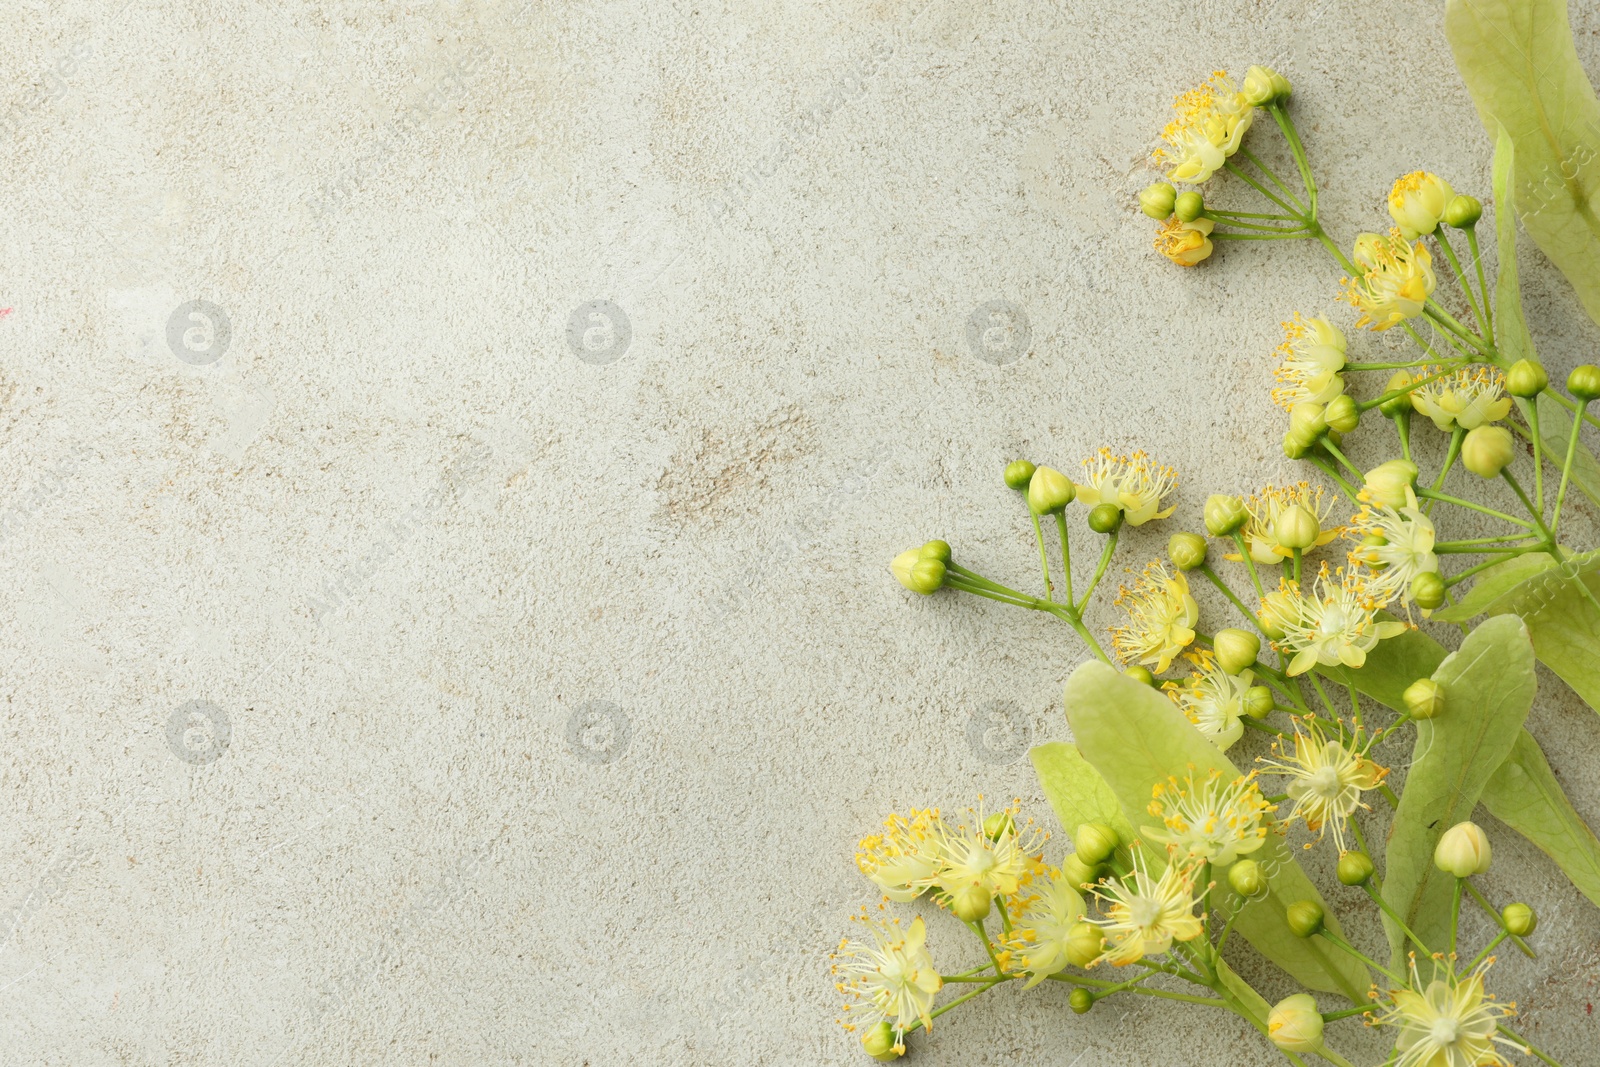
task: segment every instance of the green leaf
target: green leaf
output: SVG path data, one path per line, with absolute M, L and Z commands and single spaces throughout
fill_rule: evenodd
M 1162 822 L 1148 811 L 1154 785 L 1192 772 L 1197 779 L 1214 769 L 1233 779 L 1241 772 L 1192 726 L 1171 700 L 1096 660 L 1080 665 L 1068 680 L 1065 696 L 1066 710 L 1079 749 L 1117 797 L 1124 815 L 1134 827 L 1160 827 Z M 1324 906 L 1329 926 L 1338 933 L 1337 921 L 1278 833 L 1270 833 L 1263 847 L 1252 855 L 1268 873 L 1270 893 L 1266 899 L 1248 904 L 1221 879 L 1211 899 L 1224 917 L 1243 907 L 1234 930 L 1305 986 L 1362 999 L 1370 981 L 1363 968 L 1341 952 L 1318 941 L 1297 938 L 1287 926 L 1284 909 L 1291 903 L 1311 899 Z
M 1495 230 L 1499 260 L 1495 285 L 1494 308 L 1494 334 L 1501 365 L 1506 368 L 1522 358 L 1535 359 L 1533 344 L 1526 323 L 1521 301 L 1517 265 L 1515 196 L 1512 183 L 1516 145 L 1505 127 L 1498 125 L 1490 132 L 1496 136 L 1492 183 L 1495 211 Z
M 1526 626 L 1516 616 L 1500 616 L 1482 623 L 1439 667 L 1432 677 L 1445 689 L 1445 713 L 1418 723 L 1414 754 L 1387 844 L 1383 897 L 1433 953 L 1447 951 L 1453 880 L 1436 869 L 1432 860 L 1439 837 L 1454 824 L 1469 819 L 1485 783 L 1513 749 L 1535 694 L 1534 658 Z M 1399 928 L 1385 916 L 1395 968 L 1404 959 L 1405 939 Z
M 1088 822 L 1103 822 L 1115 829 L 1124 841 L 1131 841 L 1136 834 L 1123 813 L 1119 801 L 1101 776 L 1084 758 L 1075 745 L 1058 741 L 1033 747 L 1029 753 L 1041 786 L 1060 824 L 1069 837 L 1075 835 L 1079 826 Z
M 1600 710 L 1600 609 L 1594 601 L 1600 598 L 1600 551 L 1572 557 L 1558 566 L 1544 569 L 1495 602 L 1496 609 L 1521 616 L 1527 623 L 1537 657 L 1568 684 L 1593 708 Z
M 1515 557 L 1482 571 L 1469 592 L 1451 607 L 1434 612 L 1433 618 L 1439 621 L 1453 623 L 1466 621 L 1482 614 L 1505 614 L 1508 597 L 1523 583 L 1555 565 L 1554 560 L 1547 554 L 1540 552 Z
M 1520 733 L 1512 752 L 1490 779 L 1482 793 L 1481 802 L 1492 815 L 1526 837 L 1550 857 L 1589 900 L 1600 906 L 1600 842 L 1572 807 L 1535 739 L 1525 730 Z
M 1444 26 L 1458 67 L 1491 138 L 1503 127 L 1514 144 L 1517 160 L 1515 194 L 1526 230 L 1572 284 L 1590 315 L 1600 322 L 1600 221 L 1595 194 L 1600 190 L 1600 103 L 1577 58 L 1564 0 L 1448 0 Z M 1496 212 L 1512 213 L 1498 202 Z
M 1264 1034 L 1268 1032 L 1269 1019 L 1272 1007 L 1253 987 L 1240 976 L 1220 957 L 1217 961 L 1217 974 L 1231 998 L 1243 1012 L 1246 1018 Z
M 1359 692 L 1397 710 L 1402 707 L 1404 690 L 1420 678 L 1431 677 L 1446 655 L 1446 649 L 1421 630 L 1409 630 L 1399 635 L 1380 641 L 1368 655 L 1365 663 L 1360 669 L 1319 667 L 1318 672 L 1346 686 L 1354 682 Z M 1381 618 L 1393 618 L 1385 614 Z
M 1547 391 L 1538 395 L 1536 408 L 1542 445 L 1559 471 L 1564 461 L 1569 441 L 1572 416 L 1553 394 Z M 1589 447 L 1580 441 L 1574 453 L 1574 461 L 1570 476 L 1572 483 L 1592 501 L 1600 505 L 1600 464 Z M 1527 413 L 1526 402 L 1518 400 L 1525 417 Z

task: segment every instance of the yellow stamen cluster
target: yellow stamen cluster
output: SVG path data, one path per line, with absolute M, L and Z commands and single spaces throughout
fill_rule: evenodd
M 1294 551 L 1279 543 L 1277 535 L 1278 518 L 1291 506 L 1300 506 L 1317 518 L 1321 530 L 1313 547 L 1324 546 L 1340 536 L 1341 528 L 1328 526 L 1327 520 L 1333 505 L 1323 488 L 1306 482 L 1280 488 L 1269 485 L 1250 497 L 1246 503 L 1249 519 L 1241 532 L 1252 560 L 1257 563 L 1271 565 L 1292 557 Z M 1226 558 L 1237 560 L 1242 558 L 1234 553 Z
M 1275 648 L 1292 657 L 1286 672 L 1290 676 L 1300 675 L 1318 665 L 1360 668 L 1379 641 L 1400 634 L 1408 628 L 1403 622 L 1378 620 L 1374 617 L 1384 602 L 1369 591 L 1365 573 L 1355 568 L 1333 571 L 1323 562 L 1310 595 L 1286 581 L 1279 587 L 1281 601 L 1270 606 L 1270 611 L 1284 636 L 1273 643 Z
M 1122 662 L 1148 666 L 1156 675 L 1166 671 L 1177 656 L 1195 640 L 1195 627 L 1199 616 L 1199 607 L 1190 592 L 1186 576 L 1180 571 L 1169 572 L 1162 562 L 1149 563 L 1143 575 L 1132 589 L 1122 587 L 1115 603 L 1126 611 L 1129 620 L 1126 625 L 1110 628 L 1114 646 Z
M 1258 759 L 1268 772 L 1288 776 L 1287 794 L 1294 805 L 1289 817 L 1302 819 L 1310 831 L 1324 835 L 1331 827 L 1339 852 L 1345 851 L 1344 827 L 1356 809 L 1369 807 L 1361 801 L 1361 793 L 1378 787 L 1389 771 L 1369 759 L 1364 748 L 1348 746 L 1324 735 L 1315 720 L 1308 717 L 1309 733 L 1302 733 L 1297 723 L 1292 755 L 1285 753 L 1277 743 L 1273 747 L 1282 760 Z
M 1195 782 L 1192 769 L 1182 782 L 1174 776 L 1154 786 L 1148 812 L 1163 821 L 1164 829 L 1143 827 L 1144 835 L 1167 848 L 1174 863 L 1185 864 L 1208 862 L 1221 868 L 1260 848 L 1268 835 L 1268 815 L 1275 809 L 1263 797 L 1253 773 L 1224 782 L 1221 771 L 1213 769 L 1200 783 Z
M 1123 511 L 1127 526 L 1138 526 L 1153 520 L 1167 518 L 1175 509 L 1175 505 L 1161 509 L 1162 498 L 1179 484 L 1174 467 L 1154 463 L 1144 451 L 1138 451 L 1128 455 L 1115 455 L 1107 448 L 1101 448 L 1095 456 L 1083 461 L 1085 482 L 1075 484 L 1077 501 L 1091 508 L 1102 503 L 1114 505 Z
M 1287 410 L 1302 402 L 1326 404 L 1344 392 L 1345 382 L 1340 373 L 1346 365 L 1346 340 L 1343 333 L 1323 318 L 1303 319 L 1297 312 L 1292 319 L 1282 323 L 1286 340 L 1275 350 L 1280 362 L 1274 376 L 1280 384 L 1272 392 L 1273 401 Z
M 1410 393 L 1415 409 L 1430 418 L 1439 430 L 1449 432 L 1455 428 L 1468 430 L 1503 419 L 1511 408 L 1511 399 L 1503 394 L 1503 377 L 1498 370 L 1486 367 L 1462 368 L 1454 374 L 1417 387 Z M 1421 376 L 1428 377 L 1437 372 L 1428 371 Z
M 1353 258 L 1362 272 L 1358 277 L 1344 279 L 1344 299 L 1363 313 L 1356 326 L 1367 326 L 1376 331 L 1386 330 L 1422 313 L 1436 283 L 1431 256 L 1421 242 L 1409 243 L 1397 230 L 1386 236 L 1368 233 L 1358 236 Z
M 1175 119 L 1164 128 L 1161 136 L 1169 147 L 1156 150 L 1157 161 L 1172 163 L 1166 177 L 1171 181 L 1194 184 L 1206 181 L 1237 151 L 1253 120 L 1254 108 L 1223 71 L 1215 71 L 1207 81 L 1177 96 L 1174 101 Z

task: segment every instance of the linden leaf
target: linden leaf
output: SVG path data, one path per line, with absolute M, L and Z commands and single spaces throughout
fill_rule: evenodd
M 1319 667 L 1318 672 L 1346 686 L 1354 682 L 1359 692 L 1397 710 L 1402 708 L 1404 690 L 1418 679 L 1430 677 L 1445 657 L 1446 650 L 1422 630 L 1409 630 L 1401 634 L 1380 641 L 1368 655 L 1364 665 L 1358 669 L 1343 667 Z
M 1451 607 L 1433 612 L 1433 618 L 1438 621 L 1452 623 L 1463 622 L 1483 614 L 1502 614 L 1509 595 L 1526 581 L 1555 565 L 1554 559 L 1543 553 L 1532 553 L 1510 559 L 1482 571 L 1469 592 Z
M 1075 745 L 1061 742 L 1053 742 L 1033 747 L 1029 753 L 1042 789 L 1065 833 L 1071 838 L 1083 823 L 1102 822 L 1114 828 L 1124 842 L 1134 840 L 1135 832 L 1123 814 L 1119 801 L 1101 776 L 1084 758 Z
M 1521 834 L 1552 858 L 1583 895 L 1600 906 L 1600 842 L 1572 807 L 1535 739 L 1525 729 L 1519 736 L 1510 755 L 1488 781 L 1480 800 L 1491 814 Z
M 1537 657 L 1594 708 L 1600 710 L 1600 580 L 1600 552 L 1591 552 L 1538 572 L 1495 601 L 1493 610 L 1519 615 L 1527 624 Z
M 1447 952 L 1453 881 L 1432 864 L 1439 837 L 1454 824 L 1469 819 L 1488 778 L 1501 766 L 1516 744 L 1535 693 L 1534 657 L 1526 626 L 1515 616 L 1499 616 L 1478 626 L 1432 675 L 1445 691 L 1445 713 L 1418 723 L 1414 754 L 1387 844 L 1382 894 L 1385 900 L 1432 952 Z M 1407 950 L 1404 933 L 1385 915 L 1394 966 L 1399 968 Z
M 1097 660 L 1080 665 L 1068 680 L 1065 695 L 1066 712 L 1079 750 L 1117 797 L 1127 821 L 1135 828 L 1163 826 L 1148 810 L 1154 787 L 1171 777 L 1204 776 L 1214 769 L 1232 780 L 1241 772 L 1186 719 L 1170 699 Z M 1224 919 L 1242 907 L 1234 929 L 1264 955 L 1306 986 L 1362 1000 L 1369 983 L 1365 970 L 1352 959 L 1324 942 L 1297 938 L 1288 927 L 1284 912 L 1290 903 L 1309 899 L 1323 905 L 1329 927 L 1339 933 L 1339 922 L 1293 856 L 1280 833 L 1273 832 L 1252 856 L 1267 873 L 1271 894 L 1264 900 L 1247 902 L 1220 879 L 1211 899 Z

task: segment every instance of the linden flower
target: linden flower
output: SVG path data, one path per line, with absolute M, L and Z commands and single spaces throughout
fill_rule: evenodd
M 1069 935 L 1076 922 L 1086 915 L 1086 906 L 1079 892 L 1058 877 L 1052 877 L 1038 893 L 1019 903 L 1011 934 L 1005 939 L 1009 955 L 1021 960 L 1022 968 L 1030 977 L 1024 988 L 1032 988 L 1050 976 L 1062 970 L 1069 962 L 1067 947 Z
M 1346 366 L 1346 340 L 1341 331 L 1323 318 L 1302 319 L 1297 312 L 1293 319 L 1283 323 L 1285 341 L 1276 351 L 1281 361 L 1275 375 L 1280 384 L 1272 393 L 1273 401 L 1287 410 L 1302 402 L 1326 404 L 1343 393 L 1346 384 L 1339 372 Z
M 1176 505 L 1161 509 L 1162 497 L 1177 486 L 1177 474 L 1173 467 L 1154 464 L 1142 450 L 1127 456 L 1114 456 L 1108 448 L 1101 448 L 1094 458 L 1083 461 L 1086 483 L 1074 483 L 1077 500 L 1090 508 L 1103 503 L 1113 504 L 1123 511 L 1124 522 L 1129 526 L 1139 526 L 1156 519 L 1164 519 L 1173 513 Z
M 1432 420 L 1439 430 L 1449 432 L 1455 427 L 1467 430 L 1503 419 L 1511 409 L 1511 398 L 1502 395 L 1503 378 L 1498 372 L 1483 368 L 1463 368 L 1453 375 L 1417 387 L 1411 394 L 1414 407 Z
M 1421 573 L 1440 573 L 1439 559 L 1433 551 L 1437 533 L 1431 519 L 1418 507 L 1416 495 L 1410 486 L 1405 486 L 1406 506 L 1399 508 L 1367 505 L 1356 516 L 1346 534 L 1360 545 L 1350 553 L 1350 560 L 1366 565 L 1372 572 L 1365 579 L 1366 591 L 1376 600 L 1387 602 L 1397 597 L 1410 604 L 1410 582 Z M 1368 544 L 1368 540 L 1378 540 L 1382 543 Z
M 1103 884 L 1105 888 L 1095 893 L 1103 902 L 1106 918 L 1088 920 L 1104 929 L 1107 947 L 1099 959 L 1121 967 L 1145 957 L 1167 952 L 1174 940 L 1189 941 L 1204 933 L 1204 922 L 1192 913 L 1196 903 L 1191 875 L 1175 863 L 1169 864 L 1159 879 L 1152 879 L 1141 859 L 1139 848 L 1132 851 L 1132 871 L 1128 876 Z
M 1009 818 L 1006 830 L 993 837 L 985 831 L 985 821 L 981 808 L 969 811 L 969 820 L 952 832 L 943 824 L 939 825 L 941 864 L 932 882 L 950 899 L 963 890 L 975 887 L 987 898 L 1014 895 L 1021 886 L 1045 870 L 1038 848 L 1045 835 L 1029 821 L 1020 831 Z M 1005 815 L 1014 816 L 1016 809 L 1006 809 Z
M 1235 153 L 1253 120 L 1254 109 L 1223 71 L 1216 71 L 1207 81 L 1175 98 L 1174 105 L 1178 117 L 1165 127 L 1161 136 L 1170 148 L 1156 151 L 1157 159 L 1174 161 L 1166 176 L 1169 181 L 1196 184 L 1206 181 Z
M 865 837 L 858 843 L 856 857 L 858 868 L 892 900 L 903 902 L 912 900 L 932 885 L 944 859 L 938 809 L 912 810 L 910 817 L 892 814 L 885 820 L 883 833 Z
M 1302 674 L 1317 665 L 1359 668 L 1379 641 L 1405 632 L 1407 625 L 1398 621 L 1378 621 L 1374 615 L 1381 605 L 1368 590 L 1364 578 L 1355 570 L 1341 569 L 1333 576 L 1324 562 L 1314 585 L 1314 595 L 1308 596 L 1292 585 L 1283 587 L 1295 609 L 1293 617 L 1279 620 L 1285 636 L 1273 646 L 1293 656 L 1286 672 L 1290 677 Z
M 1188 677 L 1183 684 L 1166 683 L 1163 687 L 1189 720 L 1220 749 L 1225 751 L 1241 737 L 1245 729 L 1242 718 L 1245 713 L 1246 696 L 1253 679 L 1253 672 L 1248 669 L 1233 676 L 1220 669 L 1210 651 L 1188 654 L 1191 660 L 1199 669 Z
M 1147 566 L 1144 574 L 1133 589 L 1122 587 L 1115 602 L 1128 613 L 1128 625 L 1110 628 L 1114 644 L 1121 660 L 1147 666 L 1156 674 L 1166 671 L 1174 658 L 1195 640 L 1195 626 L 1199 616 L 1198 604 L 1190 593 L 1186 576 L 1180 571 L 1169 573 L 1162 562 L 1156 561 Z
M 1215 225 L 1213 219 L 1201 217 L 1186 222 L 1174 215 L 1160 224 L 1154 239 L 1154 246 L 1159 252 L 1177 265 L 1191 267 L 1208 258 L 1215 249 L 1210 237 Z
M 1153 799 L 1148 809 L 1151 815 L 1162 819 L 1165 829 L 1141 828 L 1145 836 L 1166 846 L 1176 864 L 1210 863 L 1222 868 L 1261 847 L 1269 831 L 1263 820 L 1272 809 L 1256 786 L 1254 773 L 1225 782 L 1220 771 L 1213 769 L 1201 784 L 1194 783 L 1192 773 L 1181 782 L 1174 777 L 1153 786 Z
M 1339 528 L 1330 526 L 1326 521 L 1332 509 L 1332 501 L 1324 502 L 1325 490 L 1301 481 L 1293 486 L 1279 488 L 1269 485 L 1248 500 L 1245 504 L 1250 517 L 1241 532 L 1252 560 L 1261 564 L 1279 564 L 1293 556 L 1293 550 L 1280 544 L 1276 535 L 1279 516 L 1291 506 L 1299 505 L 1318 519 L 1320 531 L 1313 548 L 1326 545 L 1339 536 Z M 1241 560 L 1239 554 L 1229 554 L 1226 559 Z
M 927 1030 L 932 1026 L 931 1010 L 935 995 L 942 987 L 942 979 L 925 947 L 926 933 L 923 918 L 917 917 L 903 930 L 898 920 L 870 920 L 864 915 L 857 918 L 872 932 L 873 944 L 843 940 L 834 956 L 833 974 L 845 976 L 835 987 L 847 996 L 861 1000 L 860 1004 L 846 1004 L 843 1010 L 863 1009 L 857 1019 L 868 1028 L 887 1020 L 896 1032 L 896 1049 L 904 1052 L 903 1035 L 917 1021 Z M 845 1024 L 846 1030 L 854 1030 L 854 1025 Z
M 1401 177 L 1395 182 L 1387 199 L 1387 207 L 1403 238 L 1413 240 L 1420 236 L 1434 233 L 1444 216 L 1446 207 L 1455 194 L 1448 182 L 1429 172 L 1417 171 Z
M 1400 1054 L 1396 1067 L 1477 1067 L 1507 1064 L 1495 1048 L 1496 1042 L 1526 1054 L 1525 1046 L 1496 1034 L 1501 1020 L 1515 1014 L 1515 1005 L 1501 1005 L 1485 992 L 1483 976 L 1493 961 L 1493 956 L 1464 977 L 1456 978 L 1448 969 L 1435 965 L 1435 976 L 1421 993 L 1414 991 L 1421 986 L 1414 957 L 1411 961 L 1411 988 L 1389 991 L 1394 1008 L 1378 1019 L 1378 1025 L 1391 1025 L 1400 1028 L 1395 1047 Z
M 1363 313 L 1356 326 L 1367 326 L 1376 331 L 1386 330 L 1421 313 L 1436 284 L 1431 256 L 1420 241 L 1412 245 L 1396 232 L 1387 238 L 1374 234 L 1363 234 L 1358 237 L 1353 257 L 1363 273 L 1357 278 L 1345 280 L 1345 299 Z
M 1389 772 L 1366 757 L 1365 753 L 1351 750 L 1336 740 L 1327 739 L 1312 720 L 1308 736 L 1296 728 L 1294 754 L 1281 761 L 1262 759 L 1258 761 L 1275 773 L 1288 776 L 1287 794 L 1294 804 L 1288 819 L 1301 818 L 1309 830 L 1324 835 L 1331 826 L 1339 852 L 1345 851 L 1344 830 L 1346 823 L 1357 807 L 1367 808 L 1360 798 L 1363 791 L 1376 788 Z

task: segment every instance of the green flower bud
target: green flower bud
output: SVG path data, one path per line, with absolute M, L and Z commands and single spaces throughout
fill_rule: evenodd
M 1098 822 L 1089 822 L 1079 826 L 1074 837 L 1075 853 L 1085 864 L 1098 865 L 1107 862 L 1120 844 L 1120 838 L 1116 831 L 1108 825 Z
M 1028 484 L 1027 497 L 1029 509 L 1036 515 L 1049 514 L 1063 510 L 1076 496 L 1076 488 L 1066 476 L 1053 468 L 1039 467 L 1034 471 Z
M 1249 898 L 1255 898 L 1268 887 L 1265 873 L 1257 861 L 1245 859 L 1234 863 L 1228 870 L 1227 879 L 1231 888 L 1240 895 Z
M 1137 665 L 1133 665 L 1124 670 L 1124 676 L 1146 685 L 1154 687 L 1158 684 L 1153 674 L 1147 668 Z
M 1537 926 L 1537 916 L 1533 909 L 1524 903 L 1512 903 L 1504 909 L 1501 916 L 1507 930 L 1516 937 L 1525 937 L 1533 933 Z
M 1439 573 L 1430 571 L 1417 574 L 1410 583 L 1409 592 L 1412 600 L 1422 609 L 1431 611 L 1444 603 L 1446 592 L 1444 581 Z
M 950 906 L 952 913 L 963 922 L 979 922 L 988 915 L 992 906 L 992 900 L 988 892 L 981 885 L 973 884 L 960 887 L 951 895 Z
M 1407 687 L 1403 694 L 1403 705 L 1413 719 L 1433 719 L 1445 709 L 1445 692 L 1442 686 L 1430 678 L 1420 678 Z
M 1122 510 L 1114 504 L 1103 503 L 1091 508 L 1088 517 L 1088 524 L 1091 530 L 1097 533 L 1108 534 L 1116 532 L 1122 525 L 1124 516 Z
M 1095 1002 L 1095 997 L 1088 989 L 1081 987 L 1075 987 L 1069 995 L 1069 1004 L 1073 1012 L 1077 1014 L 1085 1014 L 1092 1009 Z
M 1275 1046 L 1287 1052 L 1315 1052 L 1323 1046 L 1324 1019 L 1312 994 L 1302 993 L 1285 998 L 1271 1009 L 1268 1019 L 1268 1036 Z
M 942 563 L 949 563 L 952 554 L 950 545 L 945 540 L 935 539 L 925 543 L 920 550 L 920 554 L 923 559 L 935 559 Z
M 1066 941 L 1066 957 L 1071 964 L 1080 968 L 1089 968 L 1104 952 L 1104 937 L 1100 927 L 1079 918 L 1069 929 Z
M 1361 493 L 1362 499 L 1376 505 L 1399 509 L 1408 505 L 1407 490 L 1414 489 L 1419 470 L 1416 464 L 1408 460 L 1396 459 L 1382 464 L 1365 474 Z
M 1007 486 L 1017 491 L 1026 491 L 1036 469 L 1034 464 L 1026 460 L 1016 460 L 1006 466 L 1003 473 L 1003 478 Z
M 1593 364 L 1585 364 L 1575 368 L 1567 378 L 1567 392 L 1585 403 L 1600 398 L 1600 367 Z
M 986 817 L 983 824 L 984 832 L 990 840 L 997 841 L 1004 835 L 1015 832 L 1015 827 L 1010 812 L 1001 811 L 990 814 Z
M 898 1037 L 888 1020 L 883 1020 L 864 1032 L 861 1039 L 864 1050 L 873 1060 L 881 1062 L 890 1062 L 904 1055 L 903 1046 L 899 1044 Z
M 1315 901 L 1303 900 L 1292 904 L 1286 910 L 1287 924 L 1295 935 L 1302 938 L 1311 938 L 1323 929 L 1325 915 L 1323 907 Z
M 1253 106 L 1261 107 L 1276 103 L 1289 97 L 1291 90 L 1289 81 L 1271 68 L 1253 64 L 1248 70 L 1241 86 L 1241 92 L 1247 102 Z
M 1142 211 L 1151 218 L 1163 221 L 1174 213 L 1176 190 L 1172 185 L 1166 182 L 1158 182 L 1148 186 L 1139 193 L 1139 201 Z
M 1317 541 L 1321 532 L 1320 523 L 1316 516 L 1303 506 L 1296 504 L 1282 510 L 1274 526 L 1274 537 L 1279 544 L 1286 548 L 1303 550 L 1311 548 Z
M 1180 570 L 1189 571 L 1201 566 L 1206 560 L 1208 547 L 1204 538 L 1192 533 L 1183 532 L 1174 534 L 1169 540 L 1168 549 L 1169 557 Z
M 1222 494 L 1214 494 L 1208 498 L 1204 507 L 1204 520 L 1209 533 L 1218 537 L 1229 536 L 1244 526 L 1250 516 L 1243 502 L 1239 497 Z
M 1530 398 L 1535 396 L 1548 386 L 1548 375 L 1541 364 L 1527 359 L 1519 359 L 1507 372 L 1505 382 L 1507 391 L 1510 395 L 1521 398 Z
M 1282 448 L 1286 457 L 1293 460 L 1301 459 L 1310 452 L 1312 442 L 1307 442 L 1292 430 L 1285 433 L 1282 442 Z
M 1434 857 L 1435 867 L 1460 879 L 1485 873 L 1490 869 L 1492 855 L 1490 844 L 1483 830 L 1471 821 L 1464 821 L 1453 826 L 1442 835 L 1436 847 Z
M 1381 403 L 1378 408 L 1384 416 L 1391 418 L 1412 410 L 1411 392 L 1406 392 Z M 1415 379 L 1406 371 L 1402 370 L 1395 373 L 1388 382 L 1384 391 L 1386 394 L 1411 385 Z
M 1464 229 L 1473 227 L 1481 217 L 1483 208 L 1480 201 L 1471 196 L 1456 194 L 1446 205 L 1443 217 L 1445 223 L 1456 228 Z
M 1204 209 L 1203 195 L 1196 191 L 1187 191 L 1178 195 L 1175 200 L 1173 212 L 1180 221 L 1189 222 L 1200 216 Z
M 1511 432 L 1501 425 L 1479 425 L 1468 432 L 1461 445 L 1461 459 L 1464 466 L 1473 473 L 1485 478 L 1497 477 L 1514 457 L 1515 443 Z
M 1357 428 L 1361 416 L 1355 400 L 1347 394 L 1342 394 L 1328 402 L 1325 411 L 1326 424 L 1332 429 L 1340 433 L 1348 433 Z
M 1346 886 L 1357 886 L 1366 884 L 1374 874 L 1375 868 L 1372 860 L 1366 853 L 1359 851 L 1347 851 L 1340 855 L 1337 866 L 1337 876 L 1339 881 Z
M 1226 628 L 1214 634 L 1213 647 L 1218 665 L 1229 675 L 1236 675 L 1255 664 L 1260 648 L 1260 639 L 1255 635 L 1239 628 Z
M 891 564 L 892 571 L 904 587 L 919 594 L 928 595 L 942 587 L 946 573 L 946 566 L 941 560 L 922 557 L 923 549 L 919 548 L 900 553 Z
M 1290 433 L 1308 445 L 1321 438 L 1327 431 L 1329 426 L 1324 405 L 1311 402 L 1302 402 L 1294 405 L 1290 412 Z
M 1084 859 L 1074 852 L 1067 855 L 1061 865 L 1061 875 L 1068 885 L 1078 888 L 1098 881 L 1100 877 L 1099 865 L 1085 863 Z
M 1247 689 L 1244 705 L 1245 713 L 1254 719 L 1260 720 L 1266 718 L 1275 707 L 1275 700 L 1271 689 L 1265 686 L 1254 686 Z

